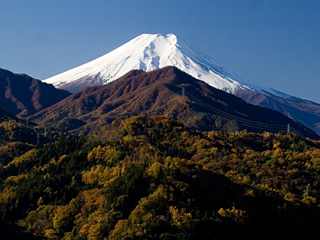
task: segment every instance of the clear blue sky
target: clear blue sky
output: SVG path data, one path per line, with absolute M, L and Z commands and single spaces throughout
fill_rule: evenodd
M 24 73 L 39 79 L 44 79 L 92 60 L 109 52 L 142 33 L 173 33 L 180 38 L 224 64 L 244 75 L 256 81 L 291 95 L 314 101 L 320 103 L 320 0 L 160 0 L 50 0 L 0 0 L 0 68 L 4 68 L 16 73 Z

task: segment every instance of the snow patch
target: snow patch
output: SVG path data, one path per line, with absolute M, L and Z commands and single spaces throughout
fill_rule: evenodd
M 165 35 L 161 34 L 143 34 L 133 39 L 114 50 L 92 61 L 70 70 L 47 79 L 43 81 L 52 84 L 59 88 L 71 90 L 63 86 L 68 86 L 82 78 L 80 89 L 92 85 L 105 84 L 122 76 L 133 69 L 140 69 L 148 72 L 157 69 L 168 66 L 174 66 L 196 78 L 203 81 L 216 88 L 232 93 L 239 89 L 255 90 L 256 91 L 283 97 L 286 95 L 261 84 L 256 83 L 218 62 L 211 57 L 203 53 L 192 46 L 177 38 L 173 33 Z

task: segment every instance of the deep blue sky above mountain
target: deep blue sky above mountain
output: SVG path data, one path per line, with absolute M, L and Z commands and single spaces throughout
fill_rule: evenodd
M 17 73 L 25 73 L 39 79 L 44 79 L 83 64 L 109 52 L 142 33 L 173 33 L 183 40 L 227 66 L 256 81 L 291 95 L 314 101 L 320 103 L 320 13 L 320 0 L 173 0 L 152 1 L 148 0 L 119 0 L 115 1 L 101 0 L 0 0 L 0 68 L 4 68 Z

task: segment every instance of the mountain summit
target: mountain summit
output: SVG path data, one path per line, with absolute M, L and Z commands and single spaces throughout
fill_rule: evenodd
M 147 72 L 168 66 L 174 66 L 194 77 L 207 83 L 211 86 L 235 95 L 252 104 L 263 106 L 276 110 L 314 130 L 320 135 L 320 104 L 288 95 L 261 84 L 256 83 L 218 62 L 190 45 L 179 39 L 173 34 L 142 34 L 116 49 L 92 61 L 70 70 L 47 79 L 43 81 L 52 84 L 56 87 L 67 90 L 71 92 L 76 92 L 86 87 L 105 84 L 121 77 L 132 70 L 139 69 Z
M 173 34 L 143 34 L 101 57 L 83 65 L 47 79 L 43 81 L 52 84 L 59 88 L 65 89 L 72 92 L 75 92 L 85 87 L 104 84 L 114 80 L 122 76 L 131 70 L 138 69 L 148 72 L 157 69 L 168 66 L 174 66 L 194 77 L 205 82 L 214 87 L 227 92 L 232 93 L 239 89 L 244 89 L 268 92 L 278 95 L 278 93 L 267 87 L 253 83 L 246 78 L 217 62 L 212 58 L 203 53 L 179 39 Z

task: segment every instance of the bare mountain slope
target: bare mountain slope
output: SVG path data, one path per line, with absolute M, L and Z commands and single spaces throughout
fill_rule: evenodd
M 189 127 L 201 130 L 240 130 L 244 129 L 255 132 L 271 131 L 272 132 L 286 131 L 289 123 L 292 130 L 306 137 L 319 138 L 314 132 L 298 123 L 275 111 L 264 107 L 254 106 L 233 95 L 212 87 L 204 82 L 198 80 L 174 67 L 166 67 L 146 73 L 141 70 L 133 70 L 117 80 L 103 86 L 88 87 L 70 96 L 58 103 L 32 116 L 37 123 L 55 126 L 68 130 L 87 132 L 96 130 L 107 123 L 136 115 L 143 114 L 172 118 L 180 121 Z
M 53 85 L 45 83 L 41 81 L 24 74 L 15 74 L 9 71 L 0 68 L 0 108 L 6 110 L 7 112 L 20 118 L 24 118 L 56 103 L 66 97 L 70 95 L 70 93 L 64 90 L 56 89 Z

